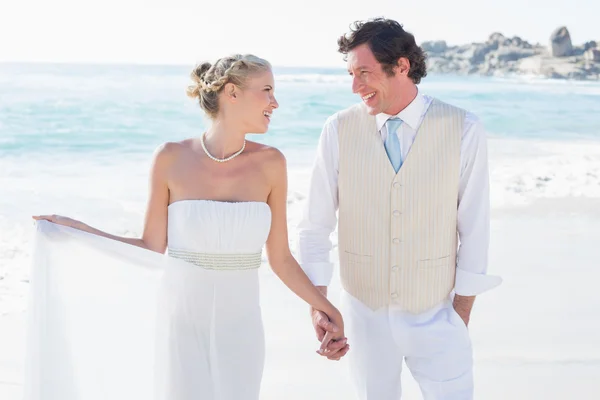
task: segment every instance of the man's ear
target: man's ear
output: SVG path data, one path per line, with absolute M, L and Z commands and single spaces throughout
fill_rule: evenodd
M 397 66 L 395 72 L 398 74 L 407 76 L 410 70 L 410 61 L 405 57 L 401 57 L 398 59 Z

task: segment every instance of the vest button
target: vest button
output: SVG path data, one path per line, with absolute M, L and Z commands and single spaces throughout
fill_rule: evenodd
M 393 214 L 395 217 L 399 217 L 401 214 L 402 213 L 398 210 L 394 210 L 393 213 Z
M 394 188 L 399 189 L 401 186 L 402 185 L 398 182 L 394 182 L 393 185 Z
M 393 265 L 395 266 L 392 266 L 392 271 L 394 271 L 394 272 L 398 271 L 399 267 L 397 265 Z
M 398 297 L 398 294 L 396 292 L 392 292 L 394 293 L 391 293 L 391 297 L 394 298 L 394 299 Z
M 394 238 L 393 241 L 394 244 L 399 244 L 401 242 L 400 239 L 396 238 Z

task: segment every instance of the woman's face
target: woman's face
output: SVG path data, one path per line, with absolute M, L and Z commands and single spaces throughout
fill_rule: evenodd
M 243 89 L 239 88 L 236 91 L 236 105 L 235 109 L 236 117 L 239 117 L 244 126 L 246 131 L 250 133 L 263 133 L 267 132 L 273 110 L 279 107 L 274 95 L 274 78 L 271 70 L 251 74 L 248 78 Z

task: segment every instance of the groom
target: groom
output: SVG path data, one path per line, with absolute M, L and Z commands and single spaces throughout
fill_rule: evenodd
M 346 332 L 352 346 L 349 359 L 352 378 L 360 400 L 398 400 L 401 395 L 400 377 L 403 359 L 418 383 L 426 400 L 464 400 L 473 398 L 472 351 L 467 327 L 475 296 L 500 284 L 500 278 L 486 275 L 489 237 L 489 183 L 485 132 L 480 121 L 473 114 L 421 93 L 417 86 L 426 74 L 425 53 L 398 22 L 386 18 L 355 23 L 351 32 L 338 40 L 339 50 L 345 56 L 352 81 L 352 91 L 361 97 L 361 102 L 332 116 L 326 121 L 320 140 L 304 217 L 299 227 L 299 250 L 301 263 L 309 278 L 325 293 L 333 275 L 329 255 L 332 246 L 330 235 L 338 225 L 338 247 Z M 311 309 L 313 322 L 319 339 L 332 328 L 325 315 Z M 330 345 L 327 358 L 338 359 L 348 351 L 348 345 L 340 341 Z

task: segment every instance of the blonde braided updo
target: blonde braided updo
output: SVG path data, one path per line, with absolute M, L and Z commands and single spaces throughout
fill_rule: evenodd
M 272 70 L 269 62 L 265 60 L 250 54 L 243 55 L 237 54 L 228 57 L 220 58 L 213 66 L 207 61 L 196 66 L 190 75 L 193 82 L 187 89 L 187 95 L 192 98 L 198 98 L 200 106 L 207 114 L 210 118 L 214 119 L 217 115 L 219 111 L 219 106 L 218 97 L 227 83 L 232 83 L 240 88 L 244 88 L 248 76 L 254 73 Z

